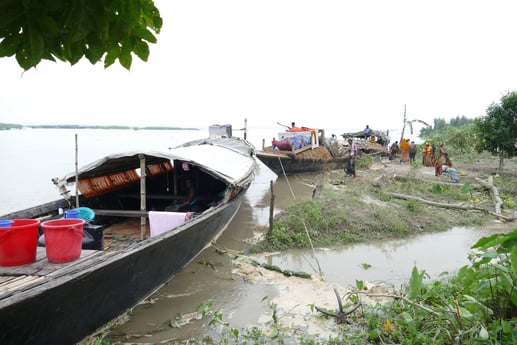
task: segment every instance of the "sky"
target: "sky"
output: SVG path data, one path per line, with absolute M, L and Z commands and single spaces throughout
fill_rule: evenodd
M 357 1 L 307 0 L 197 0 L 187 1 L 155 0 L 164 22 L 157 44 L 151 44 L 148 63 L 134 57 L 130 72 L 116 64 L 104 70 L 102 63 L 93 66 L 85 59 L 73 66 L 63 62 L 43 62 L 37 68 L 24 72 L 13 57 L 0 59 L 0 122 L 26 124 L 54 124 L 164 126 L 205 128 L 213 124 L 231 124 L 239 129 L 247 118 L 247 127 L 277 127 L 277 123 L 320 128 L 342 128 L 346 131 L 362 130 L 366 124 L 377 130 L 402 128 L 405 108 L 408 120 L 419 119 L 432 125 L 435 118 L 449 119 L 459 116 L 473 118 L 485 115 L 488 106 L 499 101 L 506 92 L 517 90 L 517 1 L 439 0 L 430 1 L 372 0 Z

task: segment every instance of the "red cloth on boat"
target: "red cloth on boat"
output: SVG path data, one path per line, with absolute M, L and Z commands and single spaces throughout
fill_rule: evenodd
M 313 128 L 305 127 L 301 126 L 303 127 L 293 127 L 289 129 L 286 130 L 286 132 L 301 132 L 313 130 L 311 129 Z
M 292 151 L 292 144 L 288 139 L 285 139 L 281 140 L 273 140 L 272 142 L 272 146 L 277 148 L 280 150 L 288 151 Z

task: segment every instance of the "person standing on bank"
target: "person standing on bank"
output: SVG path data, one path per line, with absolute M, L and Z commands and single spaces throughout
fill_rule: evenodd
M 416 158 L 417 148 L 417 146 L 414 141 L 411 141 L 410 145 L 409 146 L 409 154 L 410 164 L 414 163 Z
M 358 152 L 357 145 L 351 138 L 348 139 L 349 149 L 349 158 L 346 165 L 346 174 L 347 176 L 351 176 L 356 177 L 355 166 L 356 161 Z
M 366 125 L 365 129 L 363 130 L 364 134 L 364 138 L 365 140 L 369 139 L 372 134 L 372 131 L 370 127 L 369 129 L 369 125 Z

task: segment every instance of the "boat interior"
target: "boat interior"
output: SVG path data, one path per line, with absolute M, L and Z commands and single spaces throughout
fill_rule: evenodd
M 128 158 L 124 157 L 125 161 L 120 160 L 112 160 L 79 176 L 75 184 L 67 185 L 69 188 L 77 186 L 79 196 L 74 196 L 70 191 L 59 188 L 65 198 L 7 215 L 7 219 L 23 218 L 32 219 L 36 218 L 43 222 L 66 217 L 67 211 L 85 209 L 92 213 L 93 217 L 79 216 L 86 221 L 84 228 L 83 250 L 98 250 L 111 251 L 125 247 L 134 242 L 160 234 L 199 216 L 207 210 L 232 198 L 237 190 L 209 172 L 200 167 L 184 161 L 155 157 L 146 157 L 145 178 L 141 179 L 138 158 L 132 157 L 131 165 Z M 194 191 L 192 200 L 182 207 L 175 207 L 187 197 L 186 180 L 191 180 Z M 46 243 L 41 225 L 39 231 L 38 244 L 41 248 Z M 70 177 L 67 182 L 75 182 L 74 178 Z M 60 208 L 64 208 L 64 215 L 59 212 Z
M 18 212 L 14 218 L 40 219 L 36 262 L 18 266 L 0 267 L 0 299 L 7 298 L 13 293 L 38 284 L 42 281 L 70 274 L 85 267 L 96 258 L 102 255 L 113 255 L 120 250 L 151 236 L 158 235 L 203 214 L 208 209 L 231 199 L 235 190 L 220 180 L 198 167 L 181 161 L 163 160 L 145 166 L 146 178 L 141 179 L 135 168 L 100 174 L 91 174 L 78 180 L 78 188 L 82 194 L 78 197 L 72 197 Z M 44 232 L 40 224 L 46 221 L 63 219 L 71 209 L 84 209 L 94 212 L 94 218 L 85 220 L 81 251 L 79 259 L 73 261 L 73 265 L 66 263 L 52 263 L 47 260 Z M 164 210 L 186 196 L 185 182 L 188 178 L 193 182 L 195 193 L 193 200 L 186 206 L 172 213 Z M 162 227 L 159 232 L 153 228 L 153 217 L 157 217 L 158 225 Z M 145 192 L 141 192 L 142 183 L 145 183 Z M 59 209 L 64 206 L 64 214 L 60 214 Z M 167 217 L 167 222 L 163 223 L 163 217 Z M 75 200 L 79 200 L 79 205 L 75 205 Z M 171 220 L 176 221 L 172 226 Z

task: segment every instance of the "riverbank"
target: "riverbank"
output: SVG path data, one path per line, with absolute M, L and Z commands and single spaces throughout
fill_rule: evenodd
M 357 178 L 346 177 L 341 169 L 317 174 L 300 175 L 296 177 L 314 188 L 313 200 L 300 200 L 276 217 L 275 226 L 283 234 L 273 233 L 271 241 L 266 241 L 267 229 L 263 228 L 262 239 L 252 247 L 252 251 L 264 255 L 263 251 L 282 251 L 298 247 L 303 248 L 311 245 L 317 247 L 369 241 L 376 242 L 415 235 L 419 233 L 443 231 L 458 225 L 480 226 L 506 223 L 513 224 L 517 207 L 512 202 L 512 195 L 517 195 L 517 160 L 508 161 L 504 173 L 497 175 L 498 160 L 481 156 L 475 163 L 458 163 L 455 168 L 461 181 L 455 182 L 447 175 L 435 176 L 433 167 L 412 166 L 394 161 L 376 162 L 366 168 L 358 170 Z M 353 304 L 348 297 L 360 291 L 362 304 L 369 305 L 389 300 L 397 288 L 378 281 L 364 281 L 361 290 L 354 286 L 342 286 L 326 281 L 322 275 L 313 274 L 311 280 L 294 277 L 235 259 L 233 273 L 250 283 L 276 287 L 280 294 L 268 302 L 275 306 L 275 312 L 282 316 L 280 325 L 293 333 L 302 328 L 308 335 L 318 335 L 324 338 L 337 335 L 339 328 L 335 318 L 320 318 L 321 314 L 314 310 L 315 306 L 333 311 L 339 310 L 334 291 L 342 297 L 345 310 Z M 493 195 L 480 181 L 487 182 L 492 180 L 503 202 L 503 208 L 499 217 L 495 212 Z M 262 321 L 264 330 L 274 325 L 271 315 L 265 315 Z M 312 238 L 309 242 L 306 238 L 307 234 Z
M 265 229 L 262 238 L 269 236 L 269 241 L 260 241 L 249 250 L 253 252 L 283 250 L 293 248 L 306 248 L 311 245 L 322 246 L 409 237 L 419 233 L 443 231 L 455 226 L 479 226 L 493 220 L 506 221 L 514 220 L 517 208 L 513 196 L 517 195 L 517 165 L 515 160 L 507 162 L 505 171 L 501 174 L 496 174 L 498 161 L 489 157 L 481 157 L 474 164 L 465 162 L 455 165 L 454 179 L 449 175 L 435 176 L 434 168 L 418 165 L 400 164 L 397 160 L 372 162 L 367 168 L 358 169 L 356 178 L 348 177 L 340 170 L 327 171 L 319 174 L 300 175 L 296 177 L 314 189 L 312 200 L 300 200 L 275 217 L 273 233 L 267 234 Z M 494 191 L 498 195 L 500 212 L 495 204 Z M 491 183 L 494 189 L 488 188 Z

